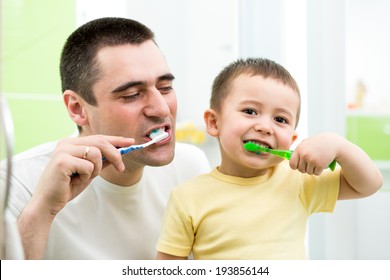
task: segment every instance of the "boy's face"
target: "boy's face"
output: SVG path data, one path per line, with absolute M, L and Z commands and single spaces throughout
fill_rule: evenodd
M 208 132 L 212 135 L 218 137 L 221 151 L 221 163 L 219 170 L 223 173 L 234 176 L 247 177 L 257 176 L 265 173 L 268 168 L 281 162 L 283 159 L 273 155 L 264 153 L 259 155 L 245 150 L 243 144 L 247 141 L 252 141 L 274 149 L 289 149 L 296 138 L 295 128 L 297 120 L 298 109 L 300 105 L 300 100 L 297 92 L 288 86 L 271 78 L 264 79 L 262 76 L 239 75 L 233 82 L 227 97 L 223 102 L 221 108 L 221 112 L 210 111 L 215 119 L 215 126 L 213 129 L 208 124 Z M 204 117 L 207 119 L 207 112 Z

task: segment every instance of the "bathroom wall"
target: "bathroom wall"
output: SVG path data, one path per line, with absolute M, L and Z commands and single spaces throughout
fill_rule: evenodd
M 40 143 L 69 135 L 77 128 L 70 122 L 61 98 L 61 91 L 59 73 L 59 58 L 62 46 L 67 36 L 75 27 L 75 1 L 69 0 L 60 0 L 56 1 L 44 0 L 35 1 L 27 0 L 3 0 L 1 12 L 2 25 L 1 52 L 1 92 L 6 98 L 10 107 L 15 127 L 15 152 L 19 152 Z
M 382 26 L 384 15 L 390 11 L 384 12 L 385 7 L 380 5 L 383 1 L 366 2 L 349 0 L 323 0 L 319 1 L 308 1 L 308 59 L 309 69 L 308 73 L 309 89 L 309 120 L 309 135 L 318 133 L 322 131 L 332 131 L 348 136 L 349 127 L 346 119 L 350 113 L 350 96 L 354 95 L 355 91 L 350 95 L 351 84 L 356 85 L 357 77 L 373 81 L 369 77 L 385 75 L 387 69 L 379 67 L 382 63 L 381 59 L 386 60 L 387 52 L 381 51 L 379 46 L 374 52 L 355 51 L 355 48 L 362 48 L 369 33 L 375 34 L 380 30 L 375 42 L 371 42 L 367 45 L 387 45 L 386 41 L 377 39 L 386 37 Z M 309 250 L 312 259 L 390 259 L 390 218 L 388 208 L 390 204 L 389 179 L 389 166 L 388 161 L 378 161 L 373 158 L 385 177 L 384 185 L 380 191 L 371 197 L 357 200 L 345 201 L 339 201 L 333 214 L 319 214 L 312 217 L 309 224 L 310 243 Z M 368 131 L 364 132 L 374 145 L 377 135 L 370 135 Z M 367 76 L 358 76 L 354 74 L 367 72 Z M 367 61 L 377 62 L 368 67 Z M 379 8 L 377 15 L 374 11 L 374 7 Z M 390 112 L 389 108 L 383 104 L 385 109 Z M 382 99 L 378 98 L 376 102 L 380 103 Z M 374 94 L 379 96 L 379 90 Z
M 346 55 L 346 69 L 347 73 L 346 96 L 348 104 L 355 103 L 358 84 L 361 81 L 365 87 L 365 94 L 362 107 L 365 111 L 374 113 L 383 112 L 390 114 L 390 79 L 388 78 L 390 59 L 390 54 L 388 50 L 390 49 L 390 32 L 388 27 L 390 23 L 389 13 L 390 9 L 390 1 L 375 0 L 368 2 L 364 0 L 347 0 L 346 24 L 347 32 L 346 42 L 348 51 Z

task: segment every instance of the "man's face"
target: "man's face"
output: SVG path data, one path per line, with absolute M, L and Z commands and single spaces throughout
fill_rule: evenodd
M 98 52 L 97 57 L 100 73 L 98 80 L 92 88 L 97 101 L 97 106 L 85 105 L 86 112 L 88 116 L 88 125 L 83 127 L 83 134 L 100 134 L 121 136 L 134 138 L 136 144 L 141 144 L 151 140 L 149 135 L 152 130 L 162 128 L 169 133 L 169 137 L 147 148 L 134 151 L 123 157 L 124 162 L 132 165 L 136 164 L 158 166 L 167 164 L 173 159 L 175 140 L 174 134 L 177 109 L 177 101 L 175 92 L 172 85 L 173 77 L 162 53 L 153 41 L 147 41 L 137 46 L 129 44 L 111 47 L 104 47 Z

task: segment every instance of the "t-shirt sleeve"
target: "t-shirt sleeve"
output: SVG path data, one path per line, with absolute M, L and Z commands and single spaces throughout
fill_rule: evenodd
M 335 207 L 339 192 L 340 182 L 340 168 L 337 168 L 334 172 L 327 170 L 323 172 L 320 176 L 310 175 L 306 174 L 302 175 L 302 179 L 300 191 L 300 197 L 308 212 L 310 214 L 317 212 L 333 212 Z
M 176 256 L 182 257 L 186 257 L 190 255 L 192 249 L 192 245 L 194 240 L 194 232 L 192 224 L 191 219 L 184 211 L 178 200 L 173 190 L 171 194 L 166 207 L 164 215 L 161 233 L 156 247 L 157 251 Z

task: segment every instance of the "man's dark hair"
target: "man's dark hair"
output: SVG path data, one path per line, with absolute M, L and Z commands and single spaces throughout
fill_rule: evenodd
M 115 46 L 127 44 L 139 45 L 148 40 L 154 41 L 154 33 L 146 26 L 134 20 L 123 18 L 106 17 L 90 21 L 76 29 L 68 38 L 62 51 L 60 62 L 60 72 L 62 87 L 62 93 L 66 90 L 72 90 L 82 97 L 86 102 L 92 105 L 98 105 L 92 90 L 92 87 L 99 77 L 100 71 L 98 62 L 95 57 L 100 49 L 109 46 Z

